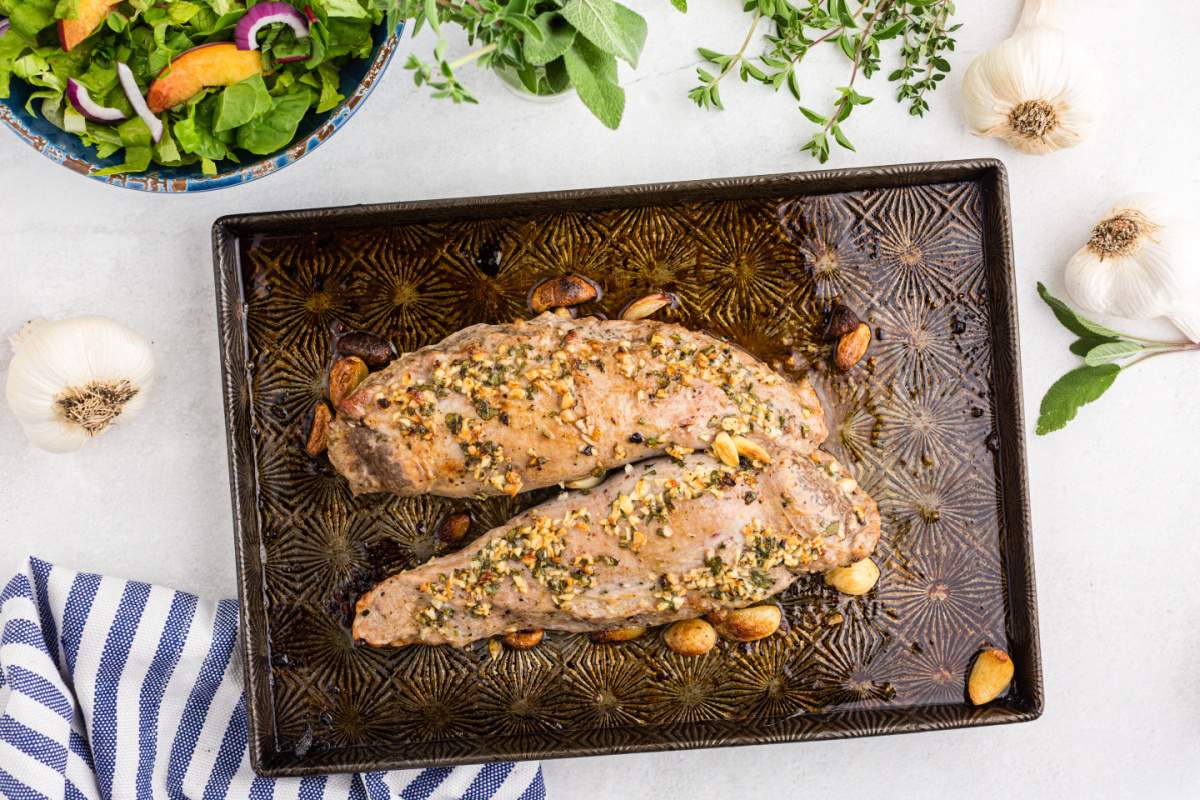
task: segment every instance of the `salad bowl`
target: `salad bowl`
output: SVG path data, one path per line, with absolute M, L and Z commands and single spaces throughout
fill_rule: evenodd
M 40 115 L 29 113 L 25 106 L 35 88 L 14 77 L 8 98 L 0 98 L 0 120 L 23 140 L 51 160 L 85 176 L 116 186 L 148 192 L 167 193 L 201 192 L 243 184 L 274 173 L 298 160 L 331 138 L 361 106 L 392 59 L 404 27 L 402 22 L 391 36 L 386 25 L 376 25 L 372 31 L 373 47 L 369 58 L 350 61 L 341 69 L 339 91 L 345 97 L 337 106 L 323 113 L 309 112 L 300 122 L 294 139 L 284 148 L 265 156 L 251 156 L 242 152 L 242 162 L 221 161 L 215 174 L 204 174 L 199 163 L 175 167 L 153 165 L 146 172 L 99 175 L 95 172 L 119 164 L 123 160 L 119 154 L 106 158 L 98 158 L 95 148 L 84 144 L 77 136 L 62 130 Z

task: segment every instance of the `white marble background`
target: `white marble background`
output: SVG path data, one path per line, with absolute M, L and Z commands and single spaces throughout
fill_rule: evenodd
M 703 113 L 688 102 L 697 45 L 733 49 L 745 28 L 738 1 L 694 2 L 692 14 L 679 16 L 662 0 L 630 0 L 647 17 L 651 32 L 641 69 L 624 77 L 629 104 L 622 129 L 609 133 L 573 101 L 543 107 L 519 100 L 486 74 L 471 75 L 482 104 L 460 108 L 428 98 L 401 68 L 410 40 L 366 106 L 331 142 L 284 172 L 248 186 L 196 196 L 149 196 L 82 180 L 0 130 L 0 332 L 11 333 L 27 318 L 104 312 L 151 336 L 160 366 L 152 402 L 142 417 L 79 455 L 55 456 L 30 448 L 12 418 L 0 413 L 0 574 L 18 570 L 29 552 L 73 567 L 159 582 L 213 597 L 234 595 L 235 585 L 209 237 L 216 216 L 240 212 L 782 172 L 816 167 L 798 150 L 808 126 L 787 100 L 756 86 L 727 86 L 724 114 Z M 761 797 L 1195 797 L 1200 790 L 1200 642 L 1199 525 L 1200 353 L 1155 360 L 1120 378 L 1106 397 L 1061 433 L 1027 439 L 1047 701 L 1045 716 L 1032 724 L 874 739 L 548 762 L 545 773 L 553 797 L 694 798 Z M 968 60 L 1008 33 L 1018 14 L 1018 0 L 962 2 L 956 67 L 924 121 L 910 119 L 878 79 L 871 86 L 880 98 L 849 122 L 859 153 L 835 152 L 831 167 L 988 156 L 1004 159 L 1011 177 L 1027 417 L 1032 421 L 1045 388 L 1077 360 L 1066 351 L 1070 338 L 1035 297 L 1036 280 L 1061 290 L 1061 267 L 1110 200 L 1133 189 L 1200 192 L 1200 86 L 1192 67 L 1200 5 L 1190 0 L 1067 0 L 1073 33 L 1090 42 L 1104 68 L 1111 106 L 1099 135 L 1076 149 L 1043 158 L 1026 157 L 966 134 L 957 92 Z M 827 101 L 821 90 L 842 81 L 843 67 L 829 58 L 806 68 L 802 86 L 815 106 Z

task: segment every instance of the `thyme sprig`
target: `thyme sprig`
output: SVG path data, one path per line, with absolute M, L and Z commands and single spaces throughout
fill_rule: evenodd
M 703 66 L 696 71 L 700 82 L 688 95 L 701 108 L 723 110 L 718 84 L 736 69 L 742 82 L 753 80 L 778 90 L 785 87 L 798 104 L 802 98 L 797 72 L 807 54 L 823 44 L 835 45 L 851 64 L 847 83 L 838 87 L 828 114 L 800 104 L 799 111 L 818 128 L 801 148 L 823 163 L 828 160 L 831 138 L 844 149 L 855 150 L 842 125 L 856 109 L 874 100 L 854 89 L 859 77 L 869 80 L 881 67 L 881 43 L 900 38 L 900 66 L 888 75 L 888 80 L 897 83 L 897 102 L 908 102 L 911 115 L 921 116 L 930 108 L 926 97 L 945 77 L 952 67 L 945 56 L 956 45 L 951 34 L 961 26 L 948 24 L 956 9 L 952 0 L 862 0 L 852 12 L 847 0 L 808 0 L 800 4 L 781 0 L 745 0 L 743 8 L 753 19 L 740 49 L 728 54 L 705 48 L 697 50 L 704 61 L 720 70 L 715 74 Z M 746 53 L 763 20 L 774 28 L 765 37 L 766 44 L 761 55 L 751 56 Z

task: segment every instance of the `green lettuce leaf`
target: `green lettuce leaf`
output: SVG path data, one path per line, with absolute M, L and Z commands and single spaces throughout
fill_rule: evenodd
M 271 110 L 273 102 L 262 76 L 257 75 L 226 88 L 219 93 L 214 120 L 214 132 L 218 133 L 236 128 L 260 117 Z
M 313 94 L 311 89 L 301 84 L 296 84 L 285 94 L 274 99 L 272 110 L 258 119 L 237 129 L 237 146 L 257 155 L 266 155 L 286 147 L 295 136 L 299 124 L 313 102 Z

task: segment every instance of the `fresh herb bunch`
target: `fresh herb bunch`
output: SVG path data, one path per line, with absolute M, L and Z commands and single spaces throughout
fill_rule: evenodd
M 930 108 L 927 98 L 952 68 L 946 57 L 956 46 L 951 34 L 961 26 L 948 22 L 956 10 L 952 0 L 862 0 L 852 12 L 845 0 L 744 0 L 743 9 L 753 17 L 739 49 L 731 54 L 703 48 L 698 51 L 708 65 L 697 70 L 700 83 L 687 95 L 702 108 L 723 109 L 719 86 L 727 76 L 736 72 L 743 82 L 754 80 L 779 90 L 785 86 L 798 103 L 801 94 L 797 71 L 807 52 L 823 43 L 838 47 L 851 64 L 847 85 L 839 87 L 826 114 L 801 105 L 800 111 L 819 128 L 802 148 L 824 163 L 829 158 L 830 138 L 846 149 L 854 149 L 842 126 L 854 109 L 873 100 L 854 89 L 860 76 L 869 80 L 881 67 L 881 43 L 898 39 L 900 64 L 887 78 L 897 85 L 897 101 L 908 104 L 911 115 L 922 116 Z M 447 55 L 447 43 L 440 35 L 430 62 L 413 55 L 406 63 L 418 85 L 430 85 L 435 96 L 472 104 L 477 100 L 458 78 L 457 69 L 472 62 L 492 69 L 535 95 L 556 94 L 574 87 L 581 100 L 608 128 L 619 126 L 626 97 L 617 80 L 617 58 L 635 68 L 646 37 L 646 23 L 639 14 L 613 0 L 403 0 L 402 16 L 415 21 L 414 32 L 427 23 L 439 31 L 444 23 L 463 27 L 474 50 L 452 61 Z M 748 53 L 757 32 L 772 26 L 760 55 Z M 670 0 L 676 10 L 687 12 L 687 0 Z
M 873 98 L 859 93 L 854 87 L 860 76 L 868 80 L 882 68 L 881 43 L 899 39 L 900 66 L 888 74 L 888 80 L 897 84 L 896 101 L 908 104 L 912 116 L 922 116 L 930 108 L 926 98 L 952 69 L 946 55 L 956 47 L 951 35 L 962 26 L 948 23 L 956 10 L 952 0 L 863 0 L 853 12 L 845 0 L 811 0 L 795 3 L 784 0 L 745 0 L 743 9 L 753 17 L 739 49 L 729 54 L 700 47 L 699 53 L 711 67 L 696 70 L 700 83 L 689 92 L 689 97 L 704 109 L 724 109 L 718 88 L 722 80 L 736 71 L 742 82 L 757 81 L 778 91 L 785 86 L 796 102 L 802 101 L 797 69 L 811 50 L 824 43 L 837 48 L 851 64 L 847 84 L 838 87 L 829 107 L 822 112 L 801 104 L 798 110 L 819 129 L 800 148 L 823 163 L 829 159 L 830 137 L 844 149 L 855 150 L 842 126 L 857 107 L 871 103 Z M 747 54 L 756 33 L 765 23 L 771 26 L 763 52 L 757 56 Z
M 1042 400 L 1036 433 L 1043 435 L 1062 428 L 1073 419 L 1081 406 L 1096 400 L 1111 386 L 1120 372 L 1157 355 L 1200 349 L 1200 345 L 1187 341 L 1168 341 L 1142 338 L 1118 332 L 1084 317 L 1050 294 L 1043 284 L 1037 283 L 1037 290 L 1044 301 L 1049 305 L 1059 322 L 1079 338 L 1070 345 L 1071 352 L 1084 358 L 1084 365 L 1067 373 L 1052 385 Z
M 96 172 L 101 175 L 144 171 L 154 164 L 173 166 L 199 163 L 204 174 L 215 174 L 219 160 L 239 161 L 239 153 L 270 154 L 290 145 L 304 116 L 311 110 L 322 114 L 342 102 L 340 71 L 350 60 L 368 58 L 373 48 L 372 27 L 384 23 L 393 33 L 400 22 L 398 0 L 294 0 L 293 7 L 308 14 L 310 35 L 298 39 L 288 25 L 269 25 L 257 37 L 262 72 L 230 85 L 205 85 L 156 116 L 163 124 L 163 136 L 155 143 L 147 123 L 137 116 L 118 79 L 117 63 L 129 66 L 141 92 L 170 68 L 171 72 L 184 69 L 182 55 L 201 50 L 201 46 L 232 41 L 235 28 L 256 0 L 129 0 L 106 3 L 97 28 L 69 50 L 64 49 L 59 26 L 65 20 L 81 19 L 81 5 L 97 0 L 0 0 L 0 17 L 8 17 L 12 27 L 0 36 L 0 98 L 8 97 L 11 77 L 26 82 L 33 88 L 26 107 L 95 149 L 99 159 L 122 154 L 122 164 Z M 100 123 L 83 115 L 67 98 L 68 78 L 80 83 L 99 105 L 123 112 L 126 119 L 118 124 Z
M 452 61 L 446 57 L 446 40 L 439 37 L 431 64 L 413 54 L 404 65 L 413 72 L 415 84 L 431 86 L 435 97 L 449 98 L 456 103 L 477 101 L 457 76 L 457 69 L 473 61 L 510 77 L 531 93 L 543 95 L 560 93 L 573 86 L 581 101 L 607 128 L 617 128 L 625 107 L 625 93 L 617 81 L 617 58 L 636 68 L 646 37 L 646 22 L 639 14 L 614 0 L 403 0 L 402 15 L 414 21 L 414 33 L 429 23 L 439 34 L 444 23 L 463 27 L 474 50 Z M 678 6 L 685 0 L 671 0 Z

